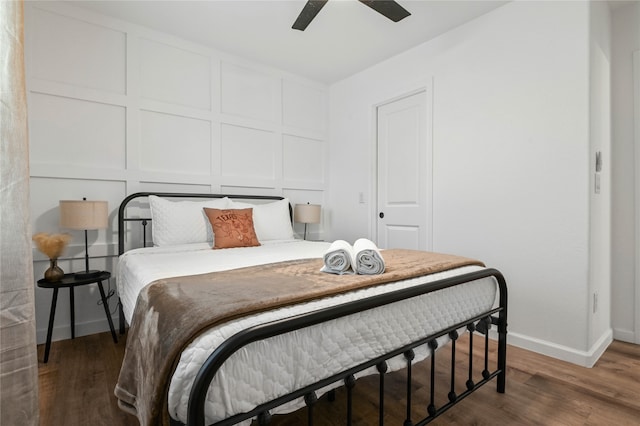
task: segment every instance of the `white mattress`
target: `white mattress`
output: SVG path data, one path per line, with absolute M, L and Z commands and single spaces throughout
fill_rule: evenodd
M 430 334 L 485 312 L 493 306 L 496 298 L 496 283 L 492 277 L 476 281 L 328 322 L 303 330 L 248 345 L 230 358 L 215 377 L 208 394 L 205 409 L 208 424 L 237 413 L 249 411 L 257 405 L 312 383 Z M 212 250 L 207 244 L 131 250 L 120 257 L 117 282 L 126 320 L 130 322 L 138 293 L 146 284 L 161 278 L 204 273 L 294 259 L 321 257 L 330 244 L 297 240 L 267 243 L 259 247 L 219 250 Z M 283 308 L 236 320 L 211 329 L 193 341 L 182 354 L 170 384 L 168 405 L 170 416 L 186 424 L 188 396 L 197 371 L 212 351 L 226 339 L 244 328 L 263 323 L 373 295 L 482 269 L 476 266 L 469 266 L 450 271 L 356 291 L 303 304 Z M 406 362 L 399 357 L 389 362 L 389 370 L 404 368 Z M 288 412 L 303 404 L 295 401 L 273 412 Z M 416 349 L 416 360 L 429 356 L 426 347 Z M 373 374 L 375 369 L 360 374 Z

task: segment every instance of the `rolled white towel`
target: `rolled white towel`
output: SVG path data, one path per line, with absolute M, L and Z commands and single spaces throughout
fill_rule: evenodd
M 351 264 L 353 257 L 353 248 L 349 243 L 343 240 L 335 240 L 330 246 L 323 257 L 324 265 L 320 271 L 339 275 L 353 273 Z
M 385 265 L 384 260 L 377 246 L 371 241 L 362 237 L 356 241 L 353 246 L 353 253 L 352 266 L 355 272 L 358 274 L 372 275 L 385 273 Z

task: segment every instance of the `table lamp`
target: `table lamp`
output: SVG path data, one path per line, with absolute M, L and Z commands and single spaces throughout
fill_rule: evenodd
M 83 197 L 83 200 L 60 200 L 59 204 L 60 210 L 60 227 L 75 230 L 84 230 L 85 244 L 85 271 L 75 273 L 75 277 L 79 279 L 84 279 L 99 275 L 101 271 L 97 270 L 90 270 L 89 265 L 88 244 L 87 231 L 107 228 L 108 224 L 108 206 L 107 201 L 90 201 Z
M 304 238 L 306 241 L 307 224 L 313 224 L 320 223 L 321 211 L 321 206 L 317 204 L 308 204 L 296 204 L 294 211 L 294 221 L 298 223 L 304 223 L 305 226 L 304 231 Z

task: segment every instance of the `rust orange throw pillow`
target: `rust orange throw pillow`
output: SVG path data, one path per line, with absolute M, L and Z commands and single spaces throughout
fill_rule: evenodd
M 213 231 L 214 237 L 214 249 L 260 246 L 254 229 L 252 208 L 238 209 L 226 209 L 204 208 L 205 213 L 210 221 Z

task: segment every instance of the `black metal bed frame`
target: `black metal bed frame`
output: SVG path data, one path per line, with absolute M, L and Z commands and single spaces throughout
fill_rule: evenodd
M 346 389 L 347 417 L 344 424 L 352 425 L 352 393 L 356 382 L 355 375 L 359 372 L 375 366 L 379 376 L 379 410 L 378 425 L 384 425 L 385 375 L 388 369 L 387 360 L 402 354 L 407 362 L 406 396 L 406 415 L 402 426 L 418 426 L 427 424 L 495 377 L 497 381 L 497 392 L 504 393 L 506 386 L 507 292 L 506 280 L 497 269 L 488 268 L 481 270 L 391 292 L 256 326 L 243 330 L 225 341 L 211 354 L 200 369 L 195 379 L 189 398 L 187 426 L 205 426 L 204 409 L 207 391 L 218 370 L 233 353 L 250 343 L 290 332 L 331 320 L 488 277 L 493 277 L 497 282 L 499 293 L 498 305 L 485 313 L 424 337 L 379 357 L 375 358 L 263 404 L 246 413 L 241 413 L 215 423 L 216 426 L 232 425 L 251 418 L 257 418 L 259 426 L 268 425 L 271 420 L 270 410 L 298 398 L 303 398 L 307 409 L 308 425 L 313 425 L 313 408 L 318 399 L 316 392 L 325 386 L 339 382 L 343 383 Z M 430 352 L 430 398 L 426 405 L 427 416 L 414 421 L 412 410 L 412 363 L 415 349 L 425 344 Z M 145 229 L 150 218 L 125 218 L 126 205 L 133 199 L 150 195 L 185 198 L 233 198 L 267 200 L 278 200 L 284 197 L 207 194 L 189 194 L 144 192 L 130 195 L 121 203 L 118 216 L 119 236 L 119 255 L 124 252 L 125 221 L 139 221 Z M 435 401 L 436 389 L 436 372 L 435 363 L 438 338 L 448 336 L 451 341 L 451 357 L 450 380 L 446 403 L 437 406 Z M 468 375 L 462 393 L 455 387 L 456 344 L 461 329 L 469 333 Z M 480 378 L 473 376 L 473 337 L 476 332 L 482 333 L 484 340 L 484 364 Z M 491 369 L 489 365 L 489 330 L 493 324 L 497 326 L 498 343 L 496 368 Z M 124 333 L 124 317 L 120 303 L 120 332 Z M 329 399 L 335 398 L 335 392 L 330 390 Z M 172 425 L 183 424 L 171 419 Z

